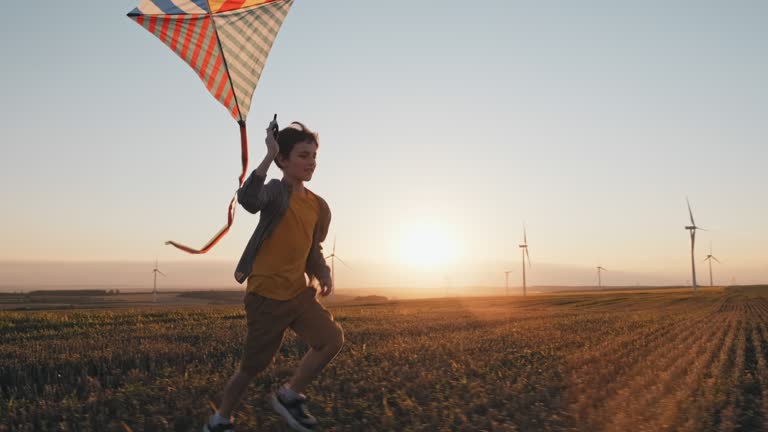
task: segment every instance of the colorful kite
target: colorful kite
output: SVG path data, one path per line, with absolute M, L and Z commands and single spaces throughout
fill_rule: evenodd
M 239 177 L 239 185 L 242 186 L 246 173 L 248 161 L 247 137 L 245 123 L 250 107 L 252 96 L 275 38 L 294 0 L 142 0 L 139 6 L 127 15 L 161 40 L 194 69 L 209 91 L 228 111 L 240 126 L 242 163 L 242 171 Z M 234 219 L 236 196 L 229 203 L 227 224 L 201 249 L 194 249 L 172 241 L 165 242 L 189 253 L 199 254 L 207 252 L 227 233 Z

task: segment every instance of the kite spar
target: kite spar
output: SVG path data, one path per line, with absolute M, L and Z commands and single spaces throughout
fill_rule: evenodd
M 190 66 L 198 75 L 208 90 L 228 111 L 240 127 L 242 170 L 238 180 L 241 187 L 245 178 L 248 162 L 246 119 L 251 104 L 252 96 L 275 38 L 294 0 L 143 0 L 128 16 L 163 42 Z M 202 248 L 195 249 L 173 241 L 165 242 L 189 253 L 200 254 L 208 252 L 229 230 L 233 222 L 236 205 L 236 194 L 228 206 L 227 224 Z

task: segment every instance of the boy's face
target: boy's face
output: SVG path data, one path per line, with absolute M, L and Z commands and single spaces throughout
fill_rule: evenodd
M 284 175 L 303 181 L 310 181 L 316 167 L 317 147 L 314 143 L 308 142 L 299 142 L 293 148 L 287 160 L 278 154 Z

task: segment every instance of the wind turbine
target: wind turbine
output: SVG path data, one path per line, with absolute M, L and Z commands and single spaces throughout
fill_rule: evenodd
M 505 277 L 505 296 L 509 296 L 509 281 L 508 283 L 509 278 L 509 274 L 513 272 L 511 271 L 504 271 Z
M 336 237 L 334 237 L 333 249 L 331 254 L 325 257 L 325 259 L 331 259 L 331 275 L 333 292 L 336 288 L 335 281 L 335 259 L 337 259 L 343 264 L 349 268 L 349 266 L 339 257 L 335 254 L 336 246 Z
M 686 200 L 688 207 L 691 224 L 690 226 L 685 226 L 685 230 L 689 230 L 690 234 L 691 244 L 691 252 L 692 274 L 692 287 L 695 293 L 697 290 L 697 286 L 695 264 L 694 250 L 695 242 L 695 236 L 697 230 L 703 230 L 703 228 L 696 226 L 691 208 L 690 203 L 686 196 Z
M 154 275 L 153 294 L 153 300 L 156 304 L 157 300 L 157 277 L 158 273 L 164 277 L 168 277 L 158 269 L 158 262 L 156 259 L 155 267 L 153 270 Z
M 712 264 L 712 260 L 716 261 L 717 263 L 721 263 L 720 262 L 712 253 L 712 246 L 710 242 L 710 252 L 704 260 L 705 261 L 709 261 L 709 269 L 710 287 L 713 287 Z
M 518 245 L 521 249 L 522 259 L 522 270 L 523 292 L 524 297 L 527 295 L 526 276 L 526 257 L 528 262 L 528 266 L 530 267 L 530 257 L 528 251 L 527 235 L 525 225 L 524 228 L 524 239 L 523 244 Z
M 602 289 L 601 276 L 601 271 L 606 271 L 608 270 L 601 266 L 597 266 L 596 269 L 597 269 L 598 281 L 599 289 Z

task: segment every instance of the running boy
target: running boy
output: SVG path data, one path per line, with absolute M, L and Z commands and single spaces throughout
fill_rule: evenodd
M 310 347 L 292 378 L 270 397 L 272 406 L 296 431 L 314 431 L 318 422 L 307 409 L 307 399 L 303 392 L 308 385 L 339 352 L 343 343 L 343 331 L 330 314 L 316 299 L 316 285 L 323 297 L 329 295 L 333 289 L 330 271 L 323 256 L 321 244 L 327 235 L 331 216 L 327 202 L 304 187 L 304 182 L 310 181 L 316 166 L 316 158 L 319 145 L 317 134 L 296 121 L 279 132 L 277 139 L 273 136 L 274 120 L 267 129 L 267 155 L 238 191 L 238 201 L 250 213 L 261 212 L 260 220 L 243 253 L 235 272 L 238 283 L 248 282 L 244 300 L 247 325 L 247 335 L 239 369 L 226 385 L 218 411 L 207 420 L 202 432 L 234 432 L 231 415 L 253 377 L 268 367 L 279 349 L 286 329 L 290 328 Z M 266 174 L 272 161 L 283 171 L 283 178 L 265 183 Z

